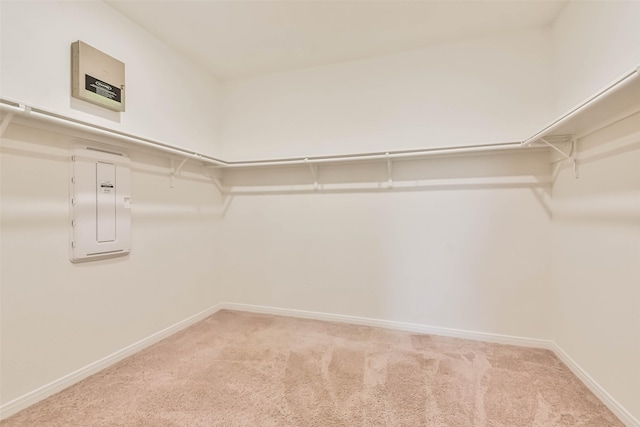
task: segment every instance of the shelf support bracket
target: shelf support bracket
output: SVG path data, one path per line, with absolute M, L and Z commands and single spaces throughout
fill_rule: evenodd
M 540 138 L 540 141 L 548 146 L 557 152 L 561 155 L 564 161 L 568 161 L 572 167 L 574 171 L 574 175 L 577 180 L 578 177 L 577 165 L 576 158 L 576 141 L 573 137 L 570 142 L 570 148 L 569 155 L 544 138 Z
M 389 151 L 385 154 L 386 158 L 387 172 L 387 188 L 391 189 L 393 186 L 392 166 L 392 162 Z
M 2 122 L 1 124 L 0 122 L 0 137 L 2 137 L 2 136 L 6 130 L 13 119 L 14 118 L 14 114 L 13 112 L 9 112 L 4 118 Z
M 579 177 L 577 166 L 577 142 L 575 137 L 573 137 L 571 141 L 570 162 L 573 168 L 575 178 L 578 179 Z
M 309 165 L 311 174 L 313 179 L 313 183 L 314 189 L 315 191 L 319 190 L 318 173 L 318 169 L 316 164 L 310 163 L 308 157 L 303 160 Z
M 217 169 L 214 169 L 203 164 L 202 169 L 203 175 L 211 180 L 217 189 L 220 194 L 223 194 L 227 191 L 224 187 L 223 178 L 222 174 L 218 173 L 214 175 L 209 174 L 209 170 L 213 169 L 215 173 Z
M 171 167 L 173 170 L 171 174 L 170 175 L 170 188 L 174 188 L 174 180 L 176 176 L 177 176 L 187 160 L 187 158 L 186 158 L 182 160 L 182 162 L 178 165 L 177 169 L 174 165 L 174 163 L 173 159 L 169 160 L 171 161 Z
M 217 189 L 219 193 L 223 194 L 225 191 L 222 180 L 221 178 L 213 177 L 209 178 L 212 180 Z

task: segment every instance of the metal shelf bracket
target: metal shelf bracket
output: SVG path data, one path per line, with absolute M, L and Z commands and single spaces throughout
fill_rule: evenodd
M 319 190 L 318 173 L 318 168 L 316 164 L 310 163 L 308 158 L 305 158 L 303 161 L 309 165 L 311 174 L 313 179 L 313 182 L 314 190 Z
M 176 176 L 177 176 L 187 160 L 187 158 L 184 158 L 177 168 L 174 165 L 174 160 L 170 158 L 171 166 L 173 170 L 170 175 L 170 188 L 174 188 L 174 180 Z
M 387 188 L 392 189 L 393 187 L 392 166 L 392 162 L 389 151 L 385 154 L 386 158 L 387 170 Z
M 568 154 L 566 153 L 544 138 L 538 139 L 543 143 L 551 148 L 562 156 L 563 160 L 568 162 L 572 166 L 576 180 L 579 176 L 578 175 L 576 153 L 577 155 L 577 146 L 575 137 L 572 136 L 570 140 L 570 149 Z
M 13 112 L 9 112 L 4 118 L 2 122 L 1 124 L 0 122 L 0 137 L 2 137 L 2 136 L 8 127 L 14 117 L 14 113 Z

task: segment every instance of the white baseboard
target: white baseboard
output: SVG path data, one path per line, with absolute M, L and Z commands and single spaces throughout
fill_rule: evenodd
M 621 405 L 584 370 L 553 341 L 498 334 L 430 326 L 419 324 L 337 314 L 236 303 L 222 302 L 162 330 L 154 334 L 48 384 L 4 404 L 0 406 L 0 421 L 56 393 L 173 334 L 223 309 L 268 314 L 370 326 L 412 332 L 504 344 L 548 349 L 553 351 L 592 392 L 624 423 L 629 427 L 640 427 L 640 422 Z
M 560 347 L 554 341 L 553 346 L 553 350 L 558 357 L 613 413 L 628 427 L 640 427 L 640 421 L 630 413 L 615 399 L 592 377 Z
M 522 337 L 464 330 L 430 326 L 419 324 L 379 319 L 336 314 L 254 305 L 223 302 L 219 305 L 221 309 L 225 309 L 268 314 L 345 323 L 377 327 L 426 334 L 468 339 L 480 341 L 553 350 L 553 343 L 549 340 Z
M 171 335 L 207 317 L 221 309 L 220 304 L 217 304 L 190 317 L 172 325 L 116 352 L 47 384 L 6 403 L 0 405 L 0 420 L 4 419 L 90 376 L 104 369 L 129 356 L 134 354 Z

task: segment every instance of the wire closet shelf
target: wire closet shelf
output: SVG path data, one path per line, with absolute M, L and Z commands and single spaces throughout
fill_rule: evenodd
M 595 131 L 591 126 L 595 123 L 600 123 L 600 128 L 616 122 L 640 111 L 640 66 L 623 75 L 601 90 L 527 139 L 513 142 L 459 146 L 446 146 L 434 148 L 359 153 L 355 154 L 264 159 L 245 161 L 228 161 L 185 149 L 174 145 L 141 137 L 62 115 L 12 100 L 0 98 L 0 109 L 4 114 L 0 129 L 0 137 L 11 122 L 17 118 L 47 122 L 66 128 L 106 137 L 137 146 L 158 150 L 185 159 L 190 159 L 219 168 L 250 168 L 299 165 L 312 165 L 374 161 L 387 161 L 434 156 L 440 156 L 513 150 L 534 146 L 541 142 L 548 146 L 550 141 L 566 142 L 571 139 Z

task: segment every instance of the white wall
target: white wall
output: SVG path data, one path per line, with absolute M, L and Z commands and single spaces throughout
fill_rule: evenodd
M 220 302 L 222 293 L 214 278 L 219 251 L 219 200 L 215 185 L 189 162 L 172 190 L 169 186 L 169 159 L 132 151 L 133 170 L 132 175 L 132 254 L 126 258 L 73 265 L 68 260 L 69 230 L 68 194 L 70 146 L 72 139 L 49 131 L 35 130 L 12 124 L 2 139 L 1 152 L 1 328 L 0 403 L 5 404 Z M 0 3 L 0 92 L 3 97 L 88 122 L 216 156 L 219 113 L 218 83 L 212 76 L 192 64 L 103 2 L 59 1 L 34 2 L 4 1 Z M 126 112 L 119 114 L 70 98 L 70 44 L 79 39 L 126 63 Z
M 156 140 L 214 156 L 218 154 L 217 133 L 219 125 L 218 84 L 214 77 L 197 67 L 103 2 L 95 1 L 1 1 L 0 6 L 0 93 L 3 97 L 109 128 Z M 70 44 L 81 40 L 124 62 L 126 70 L 126 112 L 118 114 L 71 97 Z
M 613 81 L 624 73 L 640 65 L 640 1 L 570 1 L 552 27 L 553 37 L 556 95 L 556 113 L 561 115 Z
M 235 196 L 224 219 L 223 234 L 227 248 L 223 260 L 227 290 L 226 301 L 366 317 L 475 331 L 547 339 L 550 333 L 548 313 L 550 308 L 548 244 L 550 219 L 542 200 L 545 186 L 534 182 L 549 174 L 548 152 L 449 158 L 394 163 L 395 184 L 408 186 L 404 189 L 385 190 L 387 167 L 383 164 L 321 167 L 319 173 L 322 190 L 305 192 L 287 191 L 294 184 L 309 188 L 310 174 L 306 168 L 225 172 L 225 183 L 237 192 L 250 188 L 256 194 Z M 361 191 L 347 189 L 378 182 L 383 182 L 381 191 Z M 339 183 L 345 188 L 333 192 L 326 189 Z
M 553 187 L 552 266 L 552 314 L 553 340 L 565 352 L 633 416 L 640 420 L 640 310 L 640 161 L 640 114 L 580 140 L 579 180 L 574 179 L 571 169 L 562 169 Z M 559 115 L 576 105 L 626 72 L 640 65 L 640 2 L 628 1 L 586 2 L 570 2 L 553 25 L 556 96 L 556 110 Z
M 216 279 L 217 261 L 220 257 L 218 197 L 213 183 L 187 164 L 182 178 L 177 178 L 173 190 L 169 186 L 169 162 L 166 158 L 132 152 L 132 252 L 128 257 L 73 265 L 69 260 L 69 214 L 70 138 L 11 124 L 3 139 L 0 153 L 2 202 L 0 211 L 1 253 L 0 277 L 1 283 L 1 400 L 3 404 L 45 385 L 205 309 L 220 301 L 222 285 Z
M 388 56 L 274 74 L 260 77 L 223 82 L 224 127 L 222 133 L 224 158 L 239 159 L 290 156 L 302 156 L 407 149 L 439 146 L 521 141 L 553 118 L 553 104 L 550 33 L 547 28 L 429 47 Z
M 553 340 L 608 392 L 640 421 L 640 298 L 640 113 L 629 119 L 582 139 L 579 144 L 579 179 L 575 179 L 571 169 L 562 169 L 553 187 L 552 266 L 553 308 Z

